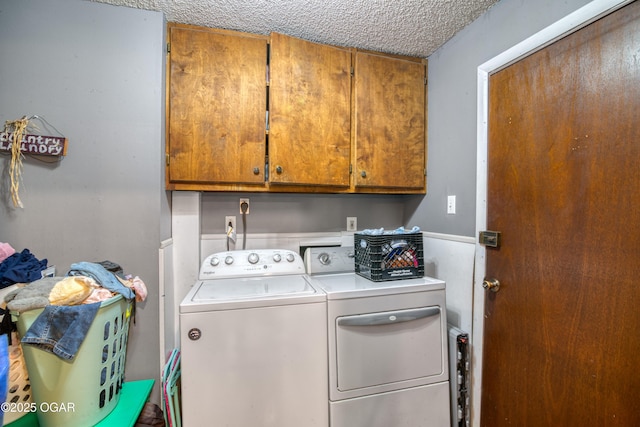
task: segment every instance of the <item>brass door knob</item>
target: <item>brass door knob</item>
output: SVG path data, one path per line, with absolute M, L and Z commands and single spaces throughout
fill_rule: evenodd
M 489 290 L 493 292 L 498 292 L 500 288 L 500 283 L 497 279 L 493 278 L 489 279 L 485 278 L 482 283 L 482 285 L 485 290 Z

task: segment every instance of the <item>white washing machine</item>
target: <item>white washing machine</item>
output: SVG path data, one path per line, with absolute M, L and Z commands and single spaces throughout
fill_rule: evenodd
M 380 282 L 374 282 L 355 274 L 353 248 L 344 247 L 308 248 L 305 254 L 307 271 L 313 279 L 312 284 L 327 294 L 327 306 L 330 427 L 446 427 L 450 425 L 450 397 L 448 364 L 447 327 L 445 300 L 445 282 L 428 277 Z
M 199 278 L 180 305 L 182 400 L 183 425 L 187 427 L 214 426 L 245 427 L 328 427 L 327 374 L 326 298 L 324 293 L 312 285 L 299 255 L 288 250 L 255 250 L 217 253 L 207 257 L 202 264 Z

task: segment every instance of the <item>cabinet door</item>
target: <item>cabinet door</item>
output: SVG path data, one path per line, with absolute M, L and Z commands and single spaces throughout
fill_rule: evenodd
M 372 53 L 359 52 L 355 53 L 355 121 L 356 131 L 354 148 L 355 152 L 354 182 L 357 191 L 373 188 L 382 188 L 384 192 L 422 192 L 426 189 L 425 166 L 426 140 L 425 133 L 426 125 L 426 65 L 420 59 L 395 57 Z
M 349 166 L 350 162 L 351 130 L 350 114 L 351 106 L 351 51 L 301 40 L 272 32 L 270 51 L 269 118 L 269 184 L 286 184 L 349 187 L 350 183 Z
M 178 25 L 169 25 L 170 47 L 169 64 L 168 125 L 168 182 L 172 183 L 235 184 L 264 184 L 264 173 L 266 149 L 266 84 L 267 38 L 249 34 Z

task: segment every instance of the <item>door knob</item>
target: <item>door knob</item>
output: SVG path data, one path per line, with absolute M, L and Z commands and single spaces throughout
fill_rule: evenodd
M 498 292 L 500 288 L 500 283 L 497 279 L 493 278 L 489 279 L 485 278 L 482 283 L 482 285 L 485 290 L 489 290 L 493 292 Z

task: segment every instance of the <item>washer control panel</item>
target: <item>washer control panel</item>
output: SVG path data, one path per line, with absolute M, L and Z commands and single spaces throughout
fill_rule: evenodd
M 201 266 L 199 276 L 199 280 L 209 280 L 221 278 L 238 277 L 246 277 L 276 275 L 303 274 L 305 273 L 304 263 L 300 255 L 293 251 L 288 250 L 270 249 L 258 249 L 256 250 L 240 250 L 214 253 L 206 257 Z

